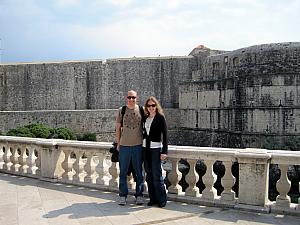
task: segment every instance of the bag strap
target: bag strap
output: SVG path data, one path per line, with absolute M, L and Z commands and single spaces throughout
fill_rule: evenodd
M 126 106 L 122 106 L 121 113 L 121 117 L 122 115 L 121 120 L 121 127 L 123 127 L 123 120 L 126 109 Z
M 141 123 L 143 131 L 145 128 L 145 124 L 146 116 L 145 118 L 144 108 L 143 107 L 139 105 L 139 107 L 141 118 Z

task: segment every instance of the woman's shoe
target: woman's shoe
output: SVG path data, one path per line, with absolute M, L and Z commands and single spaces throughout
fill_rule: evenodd
M 147 206 L 152 206 L 157 204 L 157 203 L 153 201 L 149 201 L 147 204 Z
M 158 204 L 158 207 L 162 208 L 166 206 L 166 202 Z

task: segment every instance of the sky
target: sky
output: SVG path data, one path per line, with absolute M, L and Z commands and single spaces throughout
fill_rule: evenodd
M 135 57 L 186 56 L 198 45 L 203 45 L 209 48 L 229 51 L 260 44 L 287 42 L 300 42 L 300 36 L 300 0 L 148 0 L 0 0 L 0 63 L 15 62 L 57 61 L 76 60 L 103 60 L 111 58 Z

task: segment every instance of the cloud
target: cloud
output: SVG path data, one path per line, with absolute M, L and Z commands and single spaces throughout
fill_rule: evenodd
M 240 1 L 236 0 L 229 0 L 225 2 L 221 0 L 200 1 L 192 0 L 147 0 L 143 1 L 131 0 L 93 0 L 84 2 L 79 0 L 50 1 L 20 0 L 1 0 L 0 7 L 7 9 L 0 14 L 0 37 L 3 41 L 5 52 L 4 58 L 11 61 L 49 59 L 77 59 L 142 56 L 173 55 L 186 55 L 195 47 L 201 44 L 214 49 L 232 50 L 256 44 L 289 41 L 299 41 L 300 31 L 296 29 L 300 7 L 299 1 L 293 0 L 288 0 L 283 3 L 278 0 L 267 1 L 249 0 Z
M 81 0 L 55 0 L 54 4 L 55 4 L 56 7 L 60 8 L 64 8 L 68 7 L 77 6 L 81 4 Z

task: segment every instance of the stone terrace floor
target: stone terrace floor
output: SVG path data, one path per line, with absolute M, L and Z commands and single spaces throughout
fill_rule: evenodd
M 268 214 L 263 214 L 240 211 L 228 209 L 222 209 L 197 205 L 179 203 L 169 201 L 166 207 L 162 208 L 143 206 L 136 206 L 132 195 L 128 200 L 127 206 L 118 206 L 115 201 L 117 195 L 114 193 L 69 185 L 46 182 L 35 179 L 14 176 L 0 173 L 0 225 L 39 225 L 54 224 L 60 225 L 95 224 L 99 225 L 112 224 L 186 224 L 190 225 L 195 224 L 207 225 L 212 224 L 267 224 L 300 225 L 300 219 L 298 217 Z

